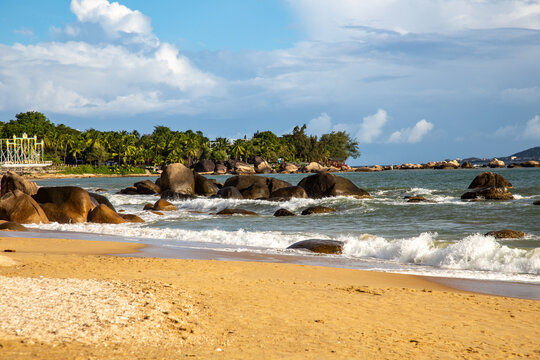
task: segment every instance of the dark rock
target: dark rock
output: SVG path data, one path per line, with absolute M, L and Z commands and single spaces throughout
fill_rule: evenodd
M 133 195 L 137 195 L 139 194 L 136 187 L 135 186 L 131 186 L 120 190 L 118 193 L 118 194 Z
M 164 215 L 162 212 L 158 211 L 151 211 L 152 213 L 157 215 L 162 216 Z
M 148 204 L 145 204 L 143 210 L 153 210 L 154 205 L 150 203 L 146 203 Z
M 242 195 L 244 199 L 267 199 L 270 195 L 270 193 L 267 185 L 255 184 L 250 187 L 249 188 L 242 191 L 241 192 Z
M 286 209 L 281 208 L 283 209 L 278 209 L 273 215 L 277 217 L 286 216 L 296 216 L 296 214 Z
M 187 194 L 179 193 L 169 190 L 164 190 L 161 194 L 160 198 L 163 199 L 167 200 L 180 201 L 191 200 L 196 198 L 196 196 L 191 194 Z
M 502 229 L 504 230 L 495 231 L 491 231 L 485 234 L 487 236 L 492 236 L 496 238 L 523 238 L 526 234 L 523 232 L 515 230 L 509 229 Z
M 320 214 L 327 213 L 336 212 L 336 209 L 328 207 L 320 206 L 312 206 L 314 207 L 310 207 L 302 211 L 301 215 L 305 215 Z
M 144 223 L 145 221 L 140 217 L 136 215 L 132 214 L 119 214 L 126 222 L 133 223 Z
M 411 203 L 424 202 L 435 203 L 437 202 L 433 200 L 429 200 L 422 196 L 406 196 L 407 202 Z
M 0 182 L 0 197 L 11 191 L 15 190 L 19 190 L 24 193 L 31 196 L 37 193 L 37 185 L 33 182 L 29 181 L 25 179 L 21 176 L 14 172 L 8 171 L 2 178 Z
M 528 161 L 521 163 L 521 166 L 526 167 L 540 167 L 540 163 L 538 161 L 530 160 L 532 161 Z
M 109 190 L 102 188 L 98 188 L 94 190 L 96 191 L 94 192 L 106 192 Z
M 49 223 L 48 219 L 45 213 L 37 202 L 30 196 L 16 189 L 3 195 L 0 199 L 0 219 L 13 222 L 26 224 L 31 223 Z
M 193 195 L 194 193 L 195 182 L 193 172 L 188 168 L 182 164 L 178 163 L 172 163 L 174 164 L 167 165 L 163 171 L 160 178 L 160 187 L 162 191 L 169 190 L 176 193 L 188 195 Z
M 211 181 L 205 177 L 197 173 L 194 174 L 195 182 L 195 194 L 203 196 L 210 196 L 216 194 L 218 190 L 218 187 Z
M 491 200 L 510 200 L 514 199 L 513 195 L 504 188 L 498 187 L 492 187 L 486 188 L 476 189 L 472 191 L 466 193 L 461 196 L 461 199 L 466 200 L 480 199 Z
M 291 186 L 289 187 L 285 187 L 275 190 L 277 191 L 272 192 L 270 196 L 270 200 L 287 200 L 293 198 L 308 198 L 306 191 L 302 187 L 298 186 Z
M 104 204 L 100 204 L 100 205 L 91 210 L 88 216 L 88 221 L 91 222 L 96 223 L 119 224 L 127 222 L 121 216 L 111 209 Z
M 5 231 L 22 231 L 20 232 L 28 231 L 28 229 L 19 223 L 10 221 L 7 221 L 0 223 L 0 230 Z M 9 252 L 15 252 L 13 251 L 6 251 Z
M 243 209 L 234 209 L 226 208 L 216 213 L 216 215 L 233 215 L 237 214 L 244 215 L 258 216 L 259 215 L 255 212 Z
M 243 197 L 239 190 L 235 187 L 231 186 L 225 186 L 219 190 L 215 196 L 215 197 L 219 198 L 230 199 L 243 199 Z
M 293 186 L 289 182 L 275 178 L 271 177 L 269 177 L 265 179 L 267 179 L 267 183 L 269 190 L 270 193 L 274 192 L 280 189 L 289 187 Z
M 94 206 L 87 191 L 79 187 L 69 186 L 63 186 L 59 187 L 41 187 L 33 197 L 41 207 L 50 221 L 61 223 L 83 223 L 87 221 L 88 212 L 94 208 Z
M 472 168 L 473 168 L 473 165 L 469 162 L 464 162 L 461 164 L 461 168 L 467 169 Z
M 161 199 L 157 201 L 156 202 L 153 207 L 153 210 L 158 211 L 172 211 L 177 210 L 177 207 L 171 203 L 165 200 Z
M 263 174 L 270 173 L 272 172 L 272 168 L 270 166 L 267 161 L 265 161 L 262 157 L 256 156 L 255 156 L 253 161 L 255 172 L 259 174 Z
M 359 188 L 349 180 L 326 172 L 322 172 L 317 174 L 306 177 L 299 182 L 298 186 L 303 187 L 310 198 L 318 198 L 338 196 L 353 196 L 357 198 L 372 198 L 365 190 Z
M 228 171 L 228 169 L 226 165 L 222 163 L 216 163 L 214 173 L 218 175 L 226 174 Z
M 493 187 L 506 188 L 512 188 L 512 184 L 501 176 L 501 175 L 490 172 L 484 172 L 476 177 L 471 183 L 468 188 L 470 189 L 485 188 Z
M 249 199 L 267 199 L 270 195 L 270 193 L 284 187 L 290 187 L 291 184 L 282 180 L 254 175 L 241 175 L 237 176 L 234 176 L 226 180 L 223 187 L 233 186 L 238 189 L 244 198 Z
M 112 204 L 110 202 L 107 197 L 104 196 L 99 194 L 88 192 L 90 193 L 88 193 L 90 197 L 92 202 L 93 202 L 94 206 L 99 206 L 97 205 L 103 204 L 105 205 L 115 212 L 116 212 L 116 210 Z
M 160 193 L 160 187 L 153 182 L 149 180 L 145 180 L 134 183 L 134 187 L 136 188 L 136 192 L 139 194 L 151 195 Z
M 333 254 L 342 254 L 344 242 L 332 240 L 309 239 L 311 240 L 306 240 L 300 241 L 289 246 L 288 249 L 303 249 L 311 251 L 316 253 Z
M 537 200 L 533 202 L 533 205 L 540 205 L 540 200 Z
M 213 160 L 206 159 L 202 159 L 194 165 L 194 171 L 198 173 L 213 173 L 215 170 L 215 164 Z

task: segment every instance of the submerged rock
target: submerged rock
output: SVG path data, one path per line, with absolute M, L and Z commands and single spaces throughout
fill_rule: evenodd
M 255 212 L 243 209 L 234 209 L 226 208 L 216 213 L 216 215 L 237 215 L 235 214 L 242 215 L 246 215 L 257 216 L 259 215 Z
M 411 203 L 424 202 L 432 203 L 436 203 L 437 202 L 433 200 L 429 200 L 422 196 L 405 196 L 405 199 L 407 199 L 407 202 Z
M 171 211 L 178 210 L 176 206 L 173 204 L 165 200 L 161 199 L 157 201 L 156 202 L 153 206 L 153 210 L 158 211 Z
M 316 253 L 333 254 L 342 254 L 344 242 L 333 240 L 310 239 L 297 242 L 289 246 L 288 249 L 303 249 L 311 251 Z
M 512 188 L 512 184 L 503 177 L 501 175 L 490 172 L 485 172 L 475 177 L 469 186 L 469 189 L 474 189 L 466 193 L 461 196 L 461 199 L 466 200 L 482 199 L 489 200 L 510 200 L 514 199 L 513 195 L 506 188 Z
M 524 232 L 510 229 L 502 229 L 504 230 L 495 231 L 491 231 L 485 234 L 487 236 L 492 236 L 496 238 L 522 238 L 526 235 Z
M 281 208 L 283 209 L 278 209 L 273 215 L 277 217 L 286 216 L 296 216 L 296 214 L 286 209 Z
M 301 215 L 305 215 L 320 214 L 327 213 L 336 212 L 336 209 L 328 207 L 320 206 L 312 206 L 314 207 L 310 207 L 302 211 Z

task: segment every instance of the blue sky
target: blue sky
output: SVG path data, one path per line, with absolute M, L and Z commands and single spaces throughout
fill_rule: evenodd
M 252 135 L 257 129 L 269 129 L 280 135 L 291 131 L 294 126 L 306 123 L 313 134 L 345 129 L 358 140 L 362 157 L 351 164 L 384 164 L 427 161 L 472 156 L 504 156 L 540 144 L 540 0 L 404 0 L 382 1 L 325 0 L 155 1 L 130 0 L 115 2 L 104 0 L 42 1 L 0 0 L 0 120 L 9 121 L 16 113 L 31 110 L 42 111 L 53 121 L 81 129 L 136 129 L 146 134 L 159 124 L 179 130 L 201 130 L 210 137 Z

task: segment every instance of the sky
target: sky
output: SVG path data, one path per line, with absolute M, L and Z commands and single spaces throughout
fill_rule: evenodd
M 458 158 L 506 156 L 540 144 L 540 0 L 199 0 L 121 0 L 117 2 L 104 0 L 0 0 L 0 121 L 8 121 L 23 111 L 41 111 L 55 124 L 61 123 L 78 129 L 125 130 L 152 133 L 154 126 L 165 125 L 174 130 L 201 130 L 209 137 L 251 137 L 256 130 L 270 130 L 279 135 L 291 132 L 295 125 L 307 124 L 307 132 L 317 136 L 332 131 L 346 131 L 359 142 L 360 158 L 347 161 L 353 165 L 416 163 Z

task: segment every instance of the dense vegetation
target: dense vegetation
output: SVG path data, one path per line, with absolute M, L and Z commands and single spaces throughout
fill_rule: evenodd
M 327 161 L 331 160 L 344 161 L 349 157 L 357 158 L 360 154 L 358 150 L 358 143 L 345 132 L 341 131 L 324 134 L 319 138 L 305 134 L 306 126 L 296 126 L 291 134 L 286 134 L 280 137 L 269 131 L 256 132 L 251 139 L 235 139 L 217 138 L 211 141 L 199 131 L 176 131 L 164 126 L 156 126 L 151 134 L 141 134 L 135 130 L 131 131 L 102 131 L 91 129 L 80 131 L 61 124 L 56 125 L 39 112 L 18 113 L 15 119 L 5 123 L 0 121 L 0 138 L 20 137 L 24 132 L 30 136 L 38 135 L 38 139 L 43 139 L 45 144 L 45 158 L 57 164 L 96 164 L 100 166 L 109 162 L 124 166 L 135 165 L 158 165 L 174 162 L 181 162 L 189 166 L 199 159 L 223 160 L 232 159 L 247 161 L 258 155 L 271 162 L 277 162 L 279 158 L 291 162 Z

